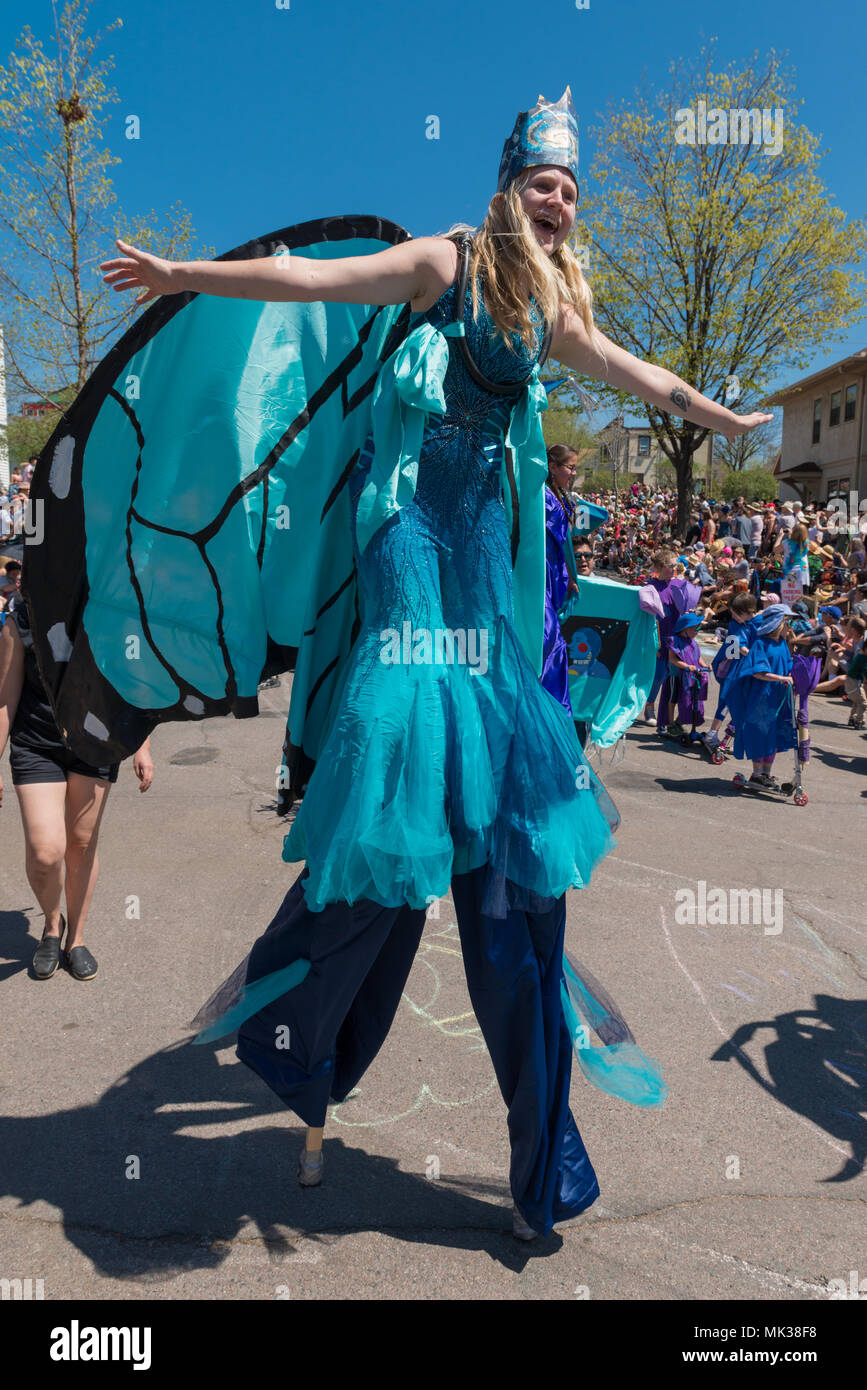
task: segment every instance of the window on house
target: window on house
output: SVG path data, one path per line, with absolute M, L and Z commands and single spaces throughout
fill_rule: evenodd
M 849 421 L 855 419 L 857 385 L 854 383 L 846 387 L 845 396 L 844 421 Z
M 650 436 L 644 435 L 640 435 L 638 438 L 638 456 L 649 456 L 650 452 Z
M 846 477 L 832 481 L 829 485 L 827 503 L 832 503 L 835 499 L 848 505 L 850 489 L 850 478 Z
M 830 411 L 829 422 L 830 426 L 837 426 L 840 422 L 842 392 L 838 390 L 831 393 L 830 402 Z
M 820 439 L 821 424 L 822 402 L 821 398 L 817 398 L 814 402 L 813 424 L 812 435 L 812 443 L 817 443 Z

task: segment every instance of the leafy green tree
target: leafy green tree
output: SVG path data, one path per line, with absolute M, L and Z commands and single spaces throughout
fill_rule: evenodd
M 572 448 L 580 457 L 596 447 L 595 435 L 581 418 L 580 413 L 570 406 L 551 403 L 547 411 L 542 412 L 542 424 L 546 447 L 550 447 L 555 444 L 565 444 Z
M 612 487 L 612 476 L 610 468 L 591 467 L 584 472 L 582 487 L 585 492 L 599 492 L 610 491 Z
M 40 416 L 19 415 L 9 416 L 6 433 L 10 464 L 13 467 L 39 455 L 56 427 L 61 416 L 57 411 L 51 410 Z M 75 394 L 74 390 L 67 388 L 65 392 L 55 393 L 54 398 L 56 404 L 62 409 L 73 402 Z
M 742 470 L 734 469 L 728 472 L 721 482 L 721 494 L 728 502 L 741 495 L 748 501 L 772 501 L 777 497 L 779 485 L 776 477 L 769 471 L 759 468 L 747 468 Z
M 834 206 L 819 177 L 819 138 L 799 123 L 792 79 L 782 70 L 776 55 L 714 72 L 714 44 L 708 46 L 690 70 L 674 63 L 666 91 L 639 93 L 631 106 L 611 111 L 595 134 L 597 155 L 588 183 L 594 199 L 580 206 L 576 237 L 587 248 L 598 323 L 604 332 L 635 354 L 669 369 L 711 398 L 733 406 L 736 399 L 763 398 L 772 379 L 790 369 L 807 367 L 814 349 L 840 337 L 862 314 L 865 278 L 856 268 L 867 247 L 865 229 Z M 708 431 L 594 384 L 630 414 L 639 408 L 676 472 L 678 488 L 677 531 L 684 532 L 693 490 L 693 457 Z M 721 122 L 708 120 L 705 143 L 699 126 L 690 134 L 686 113 L 698 113 L 702 101 L 706 113 L 735 111 L 738 120 L 726 125 L 728 137 L 746 133 L 740 113 L 765 110 L 782 117 L 780 147 L 720 138 Z
M 549 408 L 542 413 L 542 426 L 546 449 L 558 444 L 565 444 L 574 450 L 577 456 L 577 475 L 580 485 L 584 487 L 588 468 L 593 466 L 598 457 L 598 441 L 588 422 L 583 403 L 568 381 L 556 387 L 549 387 Z

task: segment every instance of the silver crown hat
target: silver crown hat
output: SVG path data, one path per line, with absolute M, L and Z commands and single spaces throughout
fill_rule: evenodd
M 519 113 L 512 133 L 505 143 L 500 163 L 497 191 L 504 191 L 517 175 L 527 168 L 542 165 L 555 165 L 567 169 L 573 176 L 579 189 L 579 144 L 578 121 L 571 99 L 571 90 L 568 85 L 559 101 L 551 104 L 540 94 L 536 104 L 531 110 Z

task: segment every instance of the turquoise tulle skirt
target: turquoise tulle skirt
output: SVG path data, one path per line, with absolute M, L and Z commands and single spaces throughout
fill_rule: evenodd
M 423 908 L 448 892 L 452 877 L 486 865 L 485 913 L 504 917 L 511 906 L 539 909 L 573 887 L 586 886 L 594 866 L 612 846 L 618 813 L 581 752 L 571 718 L 539 682 L 509 622 L 500 616 L 486 651 L 468 652 L 477 662 L 383 662 L 380 633 L 360 637 L 321 759 L 328 776 L 313 777 L 284 846 L 283 859 L 307 862 L 306 901 L 314 912 L 331 902 L 370 899 L 384 905 Z

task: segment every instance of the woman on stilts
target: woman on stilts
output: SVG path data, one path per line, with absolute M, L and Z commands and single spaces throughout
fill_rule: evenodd
M 359 610 L 353 644 L 342 670 L 320 750 L 283 855 L 306 866 L 250 955 L 200 1015 L 210 1039 L 240 1025 L 238 1053 L 309 1127 L 299 1170 L 303 1185 L 321 1181 L 323 1129 L 329 1104 L 344 1099 L 375 1056 L 389 1031 L 424 926 L 426 905 L 452 889 L 471 999 L 508 1108 L 514 1233 L 525 1240 L 586 1209 L 599 1193 L 596 1177 L 568 1107 L 572 1052 L 560 996 L 567 888 L 583 886 L 612 843 L 613 807 L 583 758 L 570 715 L 540 685 L 544 607 L 544 491 L 546 460 L 539 415 L 547 404 L 538 371 L 546 356 L 731 438 L 771 417 L 737 417 L 660 367 L 639 360 L 594 329 L 590 290 L 568 245 L 578 198 L 578 124 L 567 92 L 520 115 L 502 154 L 498 185 L 481 228 L 409 240 L 370 255 L 277 256 L 175 265 L 126 245 L 102 268 L 113 287 L 170 295 L 185 292 L 267 301 L 411 306 L 410 332 L 381 368 L 373 395 L 373 426 L 349 479 Z M 442 631 L 462 635 L 464 660 L 435 655 Z

